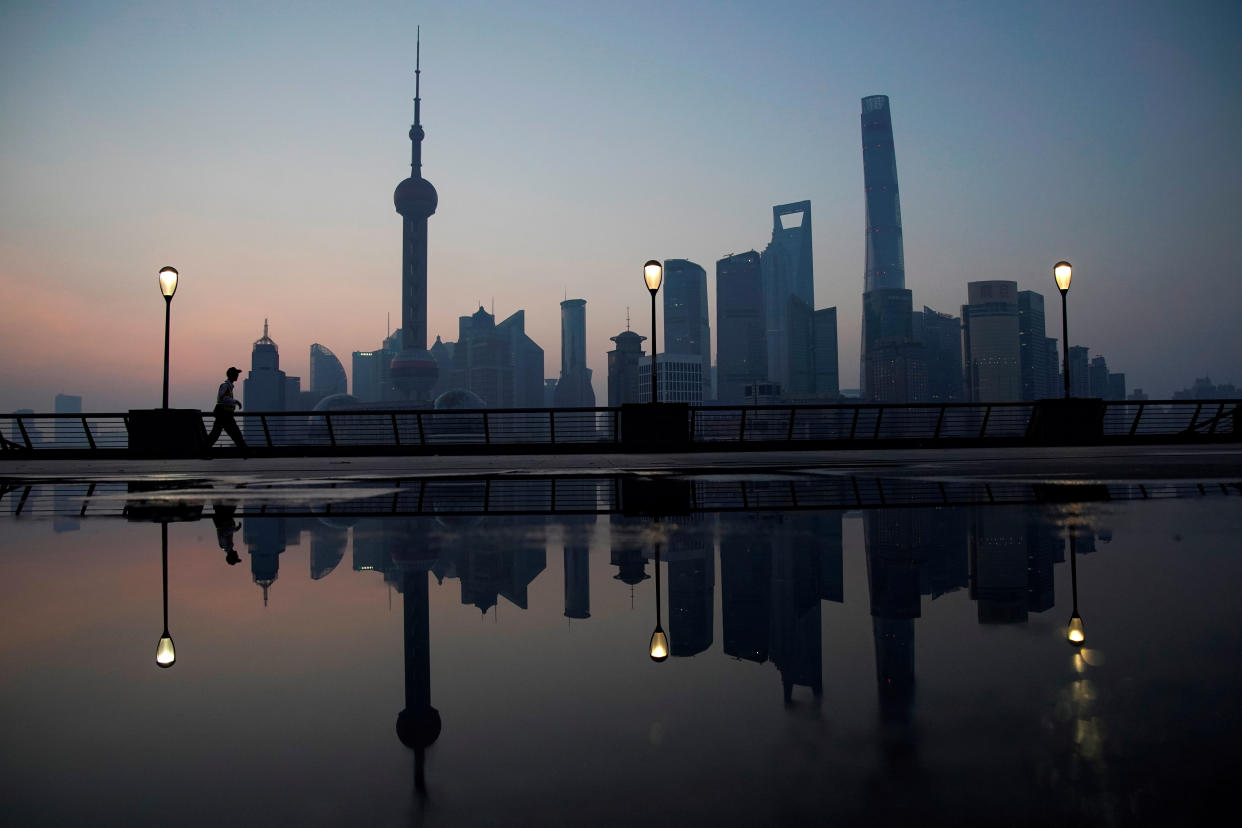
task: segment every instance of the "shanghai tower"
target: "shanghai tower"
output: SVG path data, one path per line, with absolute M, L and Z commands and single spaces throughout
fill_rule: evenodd
M 864 285 L 860 382 L 864 399 L 880 402 L 901 402 L 916 401 L 921 350 L 912 338 L 912 294 L 906 289 L 900 205 L 891 115 L 888 96 L 875 95 L 862 98 L 861 124 L 866 212 L 866 256 Z
M 425 400 L 438 376 L 438 365 L 427 349 L 427 220 L 435 212 L 439 197 L 432 184 L 421 176 L 421 145 L 424 135 L 420 115 L 420 46 L 416 40 L 416 94 L 414 100 L 414 122 L 409 132 L 412 148 L 411 175 L 398 185 L 394 193 L 395 210 L 403 217 L 401 350 L 392 360 L 390 371 L 393 384 L 406 400 Z

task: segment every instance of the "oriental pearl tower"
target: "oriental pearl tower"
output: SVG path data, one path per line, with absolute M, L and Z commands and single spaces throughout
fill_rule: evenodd
M 438 377 L 438 365 L 427 349 L 427 220 L 436 211 L 438 196 L 435 187 L 421 176 L 421 145 L 425 134 L 420 120 L 420 38 L 416 38 L 416 94 L 414 100 L 414 122 L 409 132 L 412 148 L 411 175 L 398 185 L 394 193 L 395 210 L 403 217 L 402 287 L 402 348 L 391 362 L 390 373 L 394 387 L 408 400 L 426 400 Z

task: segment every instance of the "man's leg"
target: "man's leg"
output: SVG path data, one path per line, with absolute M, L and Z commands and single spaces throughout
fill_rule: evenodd
M 247 451 L 248 447 L 233 415 L 229 414 L 224 417 L 223 422 L 223 427 L 228 433 L 238 449 L 244 454 Z

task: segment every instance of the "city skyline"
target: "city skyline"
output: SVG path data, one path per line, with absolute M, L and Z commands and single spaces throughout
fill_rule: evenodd
M 244 365 L 264 317 L 286 350 L 288 373 L 308 377 L 307 346 L 318 342 L 341 355 L 378 346 L 389 314 L 400 318 L 400 219 L 392 214 L 391 189 L 408 168 L 416 25 L 423 25 L 424 170 L 442 199 L 429 224 L 428 339 L 453 337 L 458 317 L 481 305 L 527 310 L 527 334 L 559 362 L 559 302 L 566 292 L 589 301 L 587 357 L 597 399 L 605 399 L 609 338 L 624 330 L 627 306 L 643 319 L 642 261 L 679 258 L 706 263 L 762 245 L 771 206 L 808 198 L 814 209 L 816 305 L 838 308 L 840 386 L 857 387 L 863 190 L 856 121 L 859 98 L 887 94 L 897 108 L 907 283 L 917 307 L 958 308 L 970 281 L 1002 279 L 1053 298 L 1051 264 L 1064 257 L 1076 265 L 1069 301 L 1070 345 L 1085 345 L 1125 371 L 1127 384 L 1164 398 L 1201 376 L 1237 383 L 1232 355 L 1242 349 L 1234 276 L 1242 262 L 1232 231 L 1242 213 L 1229 197 L 1242 183 L 1242 167 L 1228 140 L 1242 125 L 1242 104 L 1230 88 L 1242 65 L 1230 38 L 1242 16 L 1234 7 L 1126 5 L 1122 37 L 1114 25 L 1123 9 L 1055 3 L 1022 10 L 967 4 L 951 15 L 906 2 L 826 9 L 800 4 L 778 19 L 756 4 L 730 4 L 708 20 L 686 5 L 586 9 L 551 2 L 508 12 L 474 6 L 368 4 L 359 11 L 310 6 L 292 16 L 271 8 L 130 3 L 108 9 L 72 4 L 0 11 L 6 123 L 0 142 L 4 200 L 1 410 L 48 407 L 58 391 L 83 396 L 86 410 L 142 407 L 159 401 L 161 334 L 155 272 L 170 263 L 183 273 L 172 311 L 171 405 L 205 408 L 227 365 Z

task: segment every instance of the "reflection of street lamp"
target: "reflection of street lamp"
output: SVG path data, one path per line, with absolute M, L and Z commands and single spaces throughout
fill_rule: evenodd
M 1067 629 L 1067 639 L 1070 644 L 1079 647 L 1085 643 L 1085 635 L 1083 621 L 1078 610 L 1076 563 L 1076 544 L 1075 537 L 1071 531 L 1069 539 L 1073 606 Z
M 1070 386 L 1069 347 L 1067 327 L 1067 313 L 1066 298 L 1072 276 L 1072 265 L 1068 262 L 1063 260 L 1053 265 L 1054 277 L 1062 299 L 1063 335 L 1064 363 L 1064 393 L 1066 398 L 1071 397 Z
M 167 522 L 161 522 L 162 548 L 163 616 L 163 632 L 157 645 L 156 662 L 159 667 L 166 668 L 173 666 L 176 660 L 174 644 L 168 630 L 168 541 Z
M 656 260 L 649 260 L 644 266 L 644 278 L 648 289 L 651 295 L 652 309 L 652 352 L 651 375 L 651 403 L 658 402 L 657 379 L 657 348 L 656 315 L 656 297 L 662 282 L 662 264 Z
M 167 409 L 169 405 L 169 349 L 170 315 L 171 302 L 177 287 L 179 274 L 175 268 L 169 266 L 161 269 L 158 275 L 160 290 L 166 302 L 166 308 L 163 374 L 163 408 Z
M 649 649 L 650 658 L 656 662 L 661 662 L 667 659 L 669 653 L 668 640 L 661 624 L 661 589 L 660 566 L 660 544 L 658 538 L 655 542 L 655 586 L 657 602 L 657 623 L 650 640 Z

